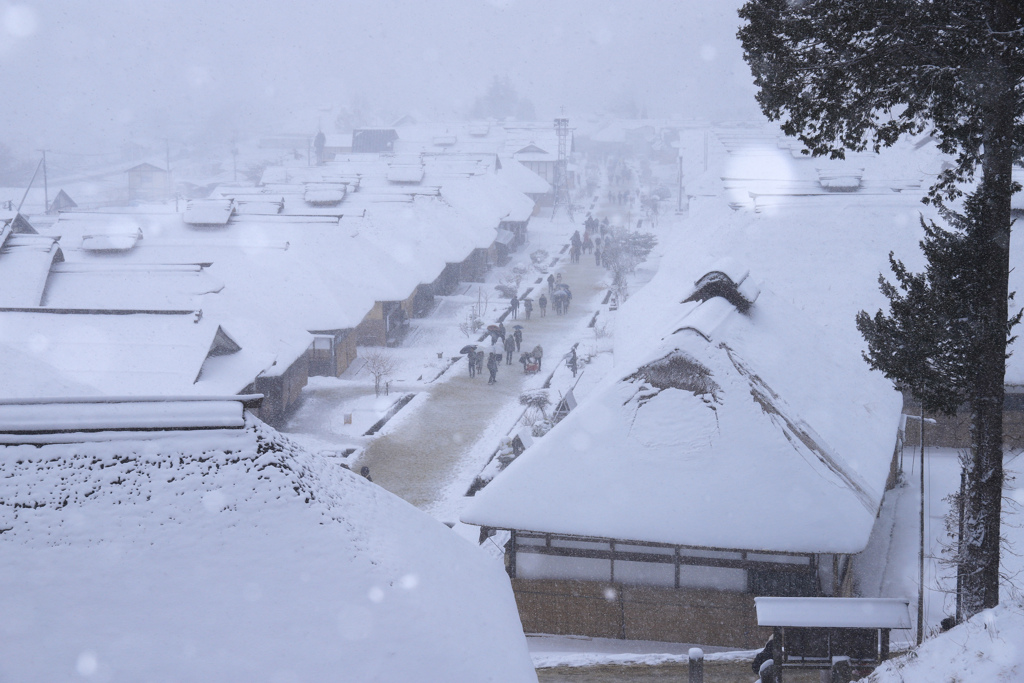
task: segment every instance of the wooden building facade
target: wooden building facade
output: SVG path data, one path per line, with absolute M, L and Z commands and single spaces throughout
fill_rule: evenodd
M 849 554 L 800 553 L 690 547 L 632 541 L 513 530 L 506 548 L 506 567 L 510 576 L 525 631 L 615 638 L 703 643 L 744 648 L 760 647 L 770 633 L 757 627 L 754 598 L 760 596 L 815 597 L 852 595 L 853 586 Z

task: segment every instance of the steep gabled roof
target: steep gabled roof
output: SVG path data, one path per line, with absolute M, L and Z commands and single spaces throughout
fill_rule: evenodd
M 745 315 L 719 295 L 663 309 L 668 315 L 635 362 L 618 370 L 560 424 L 531 447 L 480 493 L 462 517 L 465 522 L 486 526 L 693 546 L 798 552 L 858 552 L 866 544 L 889 472 L 901 406 L 901 397 L 854 354 L 839 354 L 825 341 L 812 319 L 770 292 L 763 292 Z

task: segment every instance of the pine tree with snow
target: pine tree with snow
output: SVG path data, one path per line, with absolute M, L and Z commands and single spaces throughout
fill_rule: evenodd
M 1006 349 L 1011 325 L 1008 290 L 1012 165 L 1024 155 L 1024 0 L 806 0 L 749 0 L 739 11 L 745 22 L 738 34 L 759 91 L 757 99 L 768 118 L 782 121 L 782 131 L 801 140 L 810 154 L 843 158 L 844 151 L 878 150 L 896 142 L 902 135 L 929 132 L 956 163 L 942 173 L 925 200 L 939 204 L 963 196 L 965 184 L 976 184 L 959 217 L 951 217 L 952 231 L 929 226 L 922 246 L 929 261 L 925 274 L 911 274 L 893 258 L 898 288 L 882 283 L 890 301 L 891 315 L 860 316 L 861 329 L 869 344 L 868 361 L 934 408 L 948 412 L 963 402 L 971 412 L 972 436 L 961 560 L 964 579 L 961 599 L 965 618 L 999 603 L 999 541 L 1002 487 L 1002 419 Z

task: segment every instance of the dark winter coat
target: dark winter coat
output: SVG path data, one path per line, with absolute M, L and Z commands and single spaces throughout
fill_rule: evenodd
M 492 373 L 496 373 L 499 367 L 498 356 L 495 354 L 490 354 L 487 363 L 487 369 Z
M 752 665 L 753 672 L 758 676 L 760 672 L 760 668 L 764 662 L 774 657 L 773 650 L 773 637 L 770 637 L 762 651 L 755 655 Z

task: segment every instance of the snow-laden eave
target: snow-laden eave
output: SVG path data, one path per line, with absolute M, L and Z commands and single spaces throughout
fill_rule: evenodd
M 701 547 L 812 553 L 856 553 L 865 547 L 879 506 L 894 447 L 900 406 L 899 396 L 881 382 L 864 383 L 867 367 L 851 366 L 850 390 L 843 391 L 843 377 L 827 375 L 838 369 L 789 344 L 807 335 L 801 325 L 782 342 L 771 339 L 787 321 L 754 320 L 743 314 L 719 315 L 664 337 L 642 359 L 604 384 L 550 433 L 531 447 L 480 493 L 464 514 L 463 522 L 493 527 Z M 638 370 L 676 352 L 698 361 L 716 387 L 710 394 L 688 385 L 653 387 Z M 800 410 L 822 402 L 833 415 L 844 415 L 846 422 L 823 431 Z M 801 358 L 801 371 L 783 372 L 769 365 L 763 347 L 781 343 L 782 357 Z M 718 297 L 696 307 L 686 303 L 681 319 L 664 321 L 673 327 L 727 305 Z M 761 307 L 779 305 L 769 293 Z

